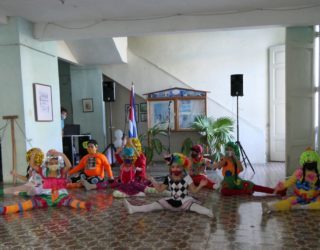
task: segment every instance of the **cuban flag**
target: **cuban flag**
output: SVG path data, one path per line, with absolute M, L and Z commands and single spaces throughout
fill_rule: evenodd
M 135 102 L 134 95 L 135 97 L 134 90 L 134 86 L 132 83 L 131 90 L 130 101 L 129 118 L 129 131 L 128 136 L 129 134 L 129 138 L 137 138 L 138 136 L 137 130 L 137 126 L 135 118 L 136 117 L 135 112 Z

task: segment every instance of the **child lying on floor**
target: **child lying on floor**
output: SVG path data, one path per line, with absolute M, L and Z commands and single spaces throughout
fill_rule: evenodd
M 149 204 L 140 206 L 136 206 L 132 205 L 126 200 L 124 200 L 124 204 L 129 214 L 140 212 L 147 212 L 161 210 L 165 209 L 173 211 L 185 211 L 189 210 L 197 213 L 205 215 L 212 218 L 213 214 L 211 210 L 205 207 L 201 206 L 197 200 L 187 194 L 189 190 L 194 193 L 198 192 L 201 188 L 207 185 L 207 180 L 201 180 L 198 187 L 195 186 L 191 178 L 188 174 L 185 174 L 188 169 L 190 165 L 190 160 L 185 156 L 181 154 L 177 153 L 173 153 L 173 154 L 165 158 L 168 163 L 170 172 L 162 184 L 157 183 L 152 177 L 150 180 L 158 192 L 162 192 L 168 188 L 171 193 L 171 197 L 163 198 L 156 202 Z

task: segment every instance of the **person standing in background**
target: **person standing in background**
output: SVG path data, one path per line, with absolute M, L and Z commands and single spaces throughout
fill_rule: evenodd
M 63 137 L 64 132 L 63 134 L 65 123 L 65 121 L 64 121 L 67 117 L 67 109 L 66 109 L 63 107 L 61 107 L 61 123 L 62 135 Z

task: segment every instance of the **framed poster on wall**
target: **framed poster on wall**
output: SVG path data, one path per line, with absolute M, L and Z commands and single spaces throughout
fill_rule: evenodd
M 158 124 L 159 128 L 164 129 L 168 128 L 169 122 L 170 120 L 170 129 L 174 129 L 175 127 L 174 112 L 174 107 L 171 100 L 164 100 L 160 101 L 154 101 L 149 103 L 149 126 L 152 127 Z
M 52 86 L 38 83 L 34 83 L 33 86 L 34 98 L 35 116 L 35 120 L 37 121 L 44 122 L 53 121 L 52 99 L 52 94 L 51 87 Z

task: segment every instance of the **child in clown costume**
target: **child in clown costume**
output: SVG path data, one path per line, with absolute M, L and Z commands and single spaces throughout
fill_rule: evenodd
M 110 183 L 106 181 L 95 184 L 91 184 L 87 182 L 82 182 L 87 190 L 96 189 L 104 189 L 109 186 L 116 189 L 112 194 L 116 197 L 127 197 L 133 195 L 143 196 L 145 194 L 143 192 L 150 183 L 146 178 L 146 158 L 142 151 L 141 143 L 138 138 L 129 138 L 127 142 L 124 147 L 119 147 L 115 155 L 116 158 L 119 164 L 121 164 L 120 169 L 120 175 L 114 182 Z
M 36 171 L 42 178 L 41 185 L 37 186 L 33 189 L 33 194 L 37 194 L 29 200 L 12 205 L 0 206 L 0 214 L 6 214 L 20 212 L 37 208 L 42 208 L 54 206 L 67 206 L 75 208 L 89 209 L 92 205 L 90 203 L 77 200 L 68 195 L 66 188 L 66 180 L 65 176 L 68 167 L 65 166 L 64 158 L 63 153 L 58 152 L 54 150 L 49 150 L 45 162 L 42 166 L 32 166 Z M 69 161 L 67 161 L 67 165 L 71 165 Z M 38 152 L 39 154 L 43 154 L 42 152 Z
M 138 167 L 136 167 L 134 159 L 135 153 L 135 149 L 132 147 L 124 147 L 122 151 L 121 163 L 120 170 L 119 182 L 116 182 L 112 187 L 116 189 L 113 193 L 113 197 L 141 196 L 145 195 L 144 191 L 147 186 L 146 181 L 142 176 L 145 176 L 145 173 L 142 173 L 142 168 Z M 137 171 L 137 168 L 139 168 L 140 171 Z
M 198 187 L 195 186 L 191 178 L 188 174 L 185 174 L 188 169 L 190 165 L 190 161 L 187 157 L 182 154 L 177 153 L 173 153 L 173 154 L 165 158 L 168 162 L 170 170 L 170 174 L 167 176 L 162 184 L 157 183 L 154 179 L 151 178 L 151 182 L 157 190 L 157 191 L 161 192 L 169 188 L 171 193 L 171 197 L 163 198 L 156 202 L 149 204 L 140 206 L 136 206 L 132 205 L 126 200 L 124 200 L 124 204 L 129 214 L 140 212 L 147 212 L 160 210 L 167 209 L 173 211 L 192 211 L 201 214 L 205 215 L 212 218 L 213 214 L 211 210 L 200 205 L 198 201 L 192 197 L 188 195 L 188 191 L 195 193 L 199 191 L 203 187 L 207 184 L 207 180 L 201 180 Z
M 294 195 L 287 198 L 287 199 L 275 202 L 262 203 L 262 207 L 263 213 L 269 213 L 273 211 L 286 211 L 292 209 L 301 209 L 320 210 L 320 182 L 318 169 L 318 165 L 320 161 L 319 156 L 316 152 L 309 148 L 301 154 L 299 162 L 300 166 L 293 174 L 290 178 L 283 182 L 280 182 L 275 189 L 276 191 L 280 191 L 288 188 L 294 185 Z
M 207 177 L 206 170 L 207 167 L 210 167 L 211 163 L 211 160 L 203 157 L 203 148 L 199 143 L 198 145 L 194 145 L 191 149 L 191 166 L 189 172 L 189 173 L 193 181 L 196 186 L 199 185 L 199 184 L 202 179 L 206 179 L 208 184 L 204 187 L 211 189 L 217 189 L 220 185 L 211 180 Z
M 42 180 L 40 175 L 38 174 L 37 173 L 36 169 L 42 164 L 43 160 L 43 155 L 40 149 L 38 148 L 32 148 L 26 152 L 26 160 L 28 163 L 27 172 L 26 176 L 20 175 L 18 174 L 14 171 L 11 172 L 12 175 L 22 180 L 22 181 L 26 181 L 26 183 L 22 185 L 11 187 L 3 189 L 0 188 L 0 195 L 4 194 L 19 195 L 26 195 L 31 194 L 33 188 L 40 185 Z
M 220 161 L 216 167 L 222 169 L 223 181 L 222 179 L 220 193 L 225 196 L 252 194 L 255 192 L 260 192 L 264 193 L 273 194 L 275 190 L 272 188 L 257 185 L 252 182 L 245 180 L 241 179 L 238 175 L 243 169 L 242 165 L 239 159 L 240 158 L 240 154 L 238 145 L 234 142 L 228 142 L 226 145 L 226 156 L 222 157 Z M 283 191 L 276 193 L 280 195 L 285 195 L 286 190 L 281 190 Z
M 96 140 L 91 139 L 87 143 L 86 147 L 87 147 L 88 154 L 83 157 L 80 161 L 78 165 L 69 171 L 68 174 L 71 175 L 76 173 L 81 172 L 80 175 L 81 179 L 80 183 L 69 183 L 67 188 L 79 187 L 84 186 L 87 188 L 86 184 L 94 184 L 95 186 L 99 183 L 103 183 L 105 180 L 105 171 L 108 173 L 109 182 L 113 182 L 113 173 L 110 165 L 105 155 L 98 152 L 98 144 Z

